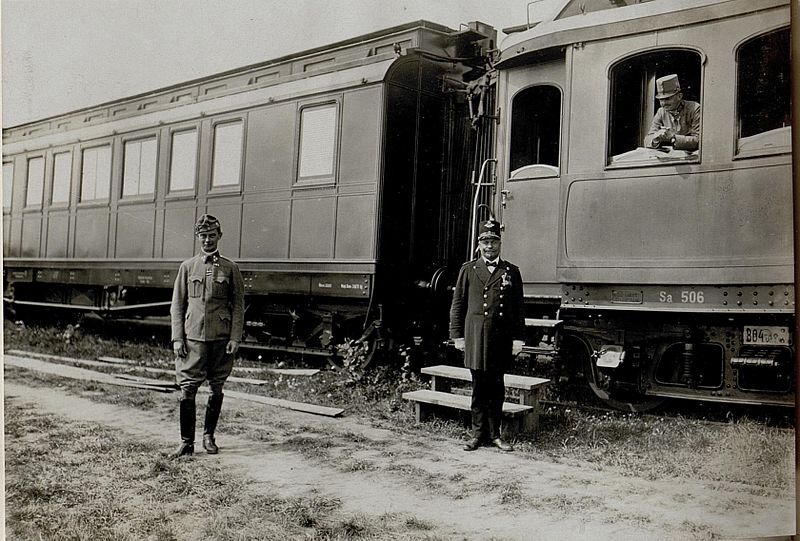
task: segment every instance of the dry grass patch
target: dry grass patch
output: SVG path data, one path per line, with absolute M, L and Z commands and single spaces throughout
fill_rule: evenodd
M 341 500 L 313 491 L 298 497 L 283 498 L 274 494 L 271 487 L 249 481 L 223 470 L 217 463 L 187 457 L 168 461 L 154 444 L 119 435 L 112 429 L 91 423 L 80 423 L 41 414 L 11 398 L 6 398 L 6 526 L 9 539 L 74 540 L 114 539 L 124 541 L 147 539 L 172 540 L 210 539 L 283 541 L 287 539 L 329 540 L 340 539 L 433 539 L 425 532 L 433 527 L 408 515 L 349 515 L 341 512 Z

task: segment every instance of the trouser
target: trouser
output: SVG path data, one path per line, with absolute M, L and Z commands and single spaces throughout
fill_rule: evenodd
M 181 389 L 181 400 L 194 399 L 197 391 L 204 381 L 208 381 L 212 395 L 221 395 L 223 387 L 233 368 L 234 357 L 225 352 L 228 340 L 205 341 L 186 340 L 187 353 L 186 357 L 176 357 L 176 380 Z
M 482 440 L 499 438 L 501 431 L 502 407 L 505 398 L 504 375 L 503 371 L 487 370 L 479 370 L 471 369 L 472 379 L 472 397 L 471 404 L 473 437 Z

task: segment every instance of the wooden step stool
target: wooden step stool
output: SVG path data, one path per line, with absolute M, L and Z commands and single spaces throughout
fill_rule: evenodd
M 452 380 L 471 381 L 471 373 L 469 369 L 445 365 L 438 365 L 422 368 L 421 373 L 431 376 L 431 390 L 421 390 L 403 393 L 403 398 L 414 402 L 417 421 L 422 422 L 429 418 L 433 406 L 448 407 L 466 411 L 471 411 L 471 397 L 450 393 Z M 504 426 L 506 434 L 510 435 L 522 431 L 537 431 L 540 411 L 539 395 L 542 388 L 549 384 L 550 380 L 542 378 L 505 374 L 504 379 L 505 388 L 519 389 L 519 403 L 504 402 L 503 406 Z

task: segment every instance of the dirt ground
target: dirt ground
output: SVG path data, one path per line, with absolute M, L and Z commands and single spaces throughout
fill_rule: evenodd
M 222 451 L 217 455 L 196 454 L 191 460 L 213 460 L 283 496 L 301 496 L 313 493 L 338 498 L 344 503 L 343 511 L 363 514 L 404 513 L 437 526 L 428 534 L 445 539 L 637 540 L 734 539 L 789 535 L 794 529 L 794 501 L 787 495 L 729 483 L 702 483 L 690 479 L 650 480 L 623 476 L 607 468 L 600 469 L 588 463 L 531 460 L 517 454 L 484 447 L 470 454 L 461 450 L 463 442 L 445 437 L 430 438 L 373 427 L 353 418 L 316 416 L 227 397 L 216 439 Z M 166 453 L 178 444 L 177 416 L 133 408 L 99 403 L 58 389 L 31 387 L 17 380 L 5 380 L 5 399 L 76 420 L 95 422 L 119 429 L 130 435 L 162 442 Z M 255 408 L 264 410 L 263 442 L 225 433 L 239 412 Z M 299 434 L 331 439 L 330 454 L 322 461 L 283 444 Z M 162 400 L 176 400 L 168 394 Z M 358 446 L 346 444 L 358 440 Z

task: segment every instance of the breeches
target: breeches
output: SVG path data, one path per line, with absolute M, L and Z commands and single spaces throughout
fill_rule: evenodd
M 186 340 L 187 356 L 183 358 L 176 356 L 176 380 L 181 389 L 181 399 L 194 399 L 198 389 L 206 379 L 213 395 L 221 395 L 223 386 L 232 371 L 234 356 L 225 353 L 228 340 L 202 341 Z

